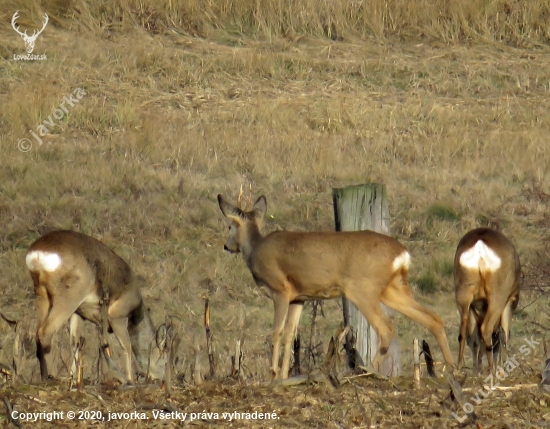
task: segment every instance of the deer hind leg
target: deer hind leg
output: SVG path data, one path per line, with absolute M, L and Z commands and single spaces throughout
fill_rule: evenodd
M 71 302 L 71 299 L 57 298 L 53 297 L 53 304 L 45 318 L 39 322 L 36 336 L 37 354 L 40 364 L 41 373 L 42 379 L 47 379 L 49 375 L 47 367 L 46 358 L 49 354 L 51 350 L 51 345 L 52 337 L 71 316 L 76 310 L 78 306 L 79 302 Z M 37 298 L 39 309 L 39 317 L 41 317 L 44 307 L 49 304 L 49 300 L 40 295 Z
M 286 294 L 274 292 L 272 297 L 274 305 L 274 319 L 272 337 L 272 368 L 271 366 L 273 380 L 277 379 L 280 374 L 279 371 L 279 363 L 281 340 L 289 308 L 289 300 Z
M 474 333 L 468 337 L 467 342 L 469 346 L 472 353 L 472 361 L 474 366 L 474 370 L 477 374 L 480 371 L 481 361 L 483 354 L 479 352 L 483 349 L 480 343 L 482 338 Z
M 480 373 L 482 368 L 483 352 L 483 348 L 482 346 L 480 336 L 479 338 L 479 343 L 478 341 L 476 352 L 477 350 L 477 356 L 474 356 L 474 360 L 475 370 L 479 373 Z
M 488 300 L 489 302 L 486 314 L 481 327 L 481 335 L 484 341 L 487 359 L 490 373 L 493 373 L 494 368 L 493 357 L 494 346 L 493 339 L 493 334 L 502 313 L 500 309 L 504 307 L 501 303 L 494 300 Z
M 492 347 L 493 361 L 496 365 L 500 365 L 502 357 L 502 345 L 503 337 L 500 326 L 497 321 L 497 328 L 492 334 Z
M 456 300 L 460 316 L 460 324 L 458 340 L 459 344 L 459 351 L 457 368 L 461 370 L 464 364 L 464 353 L 465 345 L 469 334 L 470 336 L 470 341 L 481 341 L 481 337 L 479 335 L 479 328 L 477 325 L 477 320 L 470 306 L 473 300 L 473 287 L 462 284 L 457 288 Z M 474 366 L 476 365 L 477 359 L 477 355 L 474 349 L 472 349 Z
M 36 343 L 36 355 L 39 361 L 40 366 L 41 378 L 44 379 L 48 378 L 48 365 L 46 361 L 46 355 L 49 353 L 51 345 L 42 343 L 39 334 L 42 330 L 48 315 L 50 303 L 46 288 L 42 287 L 36 287 L 36 300 L 38 316 L 38 321 L 35 339 Z
M 454 361 L 448 343 L 443 324 L 442 319 L 415 301 L 407 285 L 403 283 L 400 278 L 397 278 L 387 286 L 383 291 L 381 295 L 381 300 L 383 304 L 403 314 L 428 329 L 435 337 L 443 353 L 445 361 L 454 368 Z
M 464 352 L 466 341 L 468 337 L 469 333 L 469 327 L 471 323 L 470 319 L 471 315 L 469 309 L 469 303 L 459 305 L 459 309 L 461 320 L 458 339 L 459 343 L 459 350 L 458 363 L 457 368 L 462 369 L 464 362 Z M 474 348 L 472 347 L 473 356 L 474 360 L 474 366 L 477 359 L 476 353 Z M 475 338 L 476 334 L 475 332 L 471 334 L 473 338 L 469 338 L 472 342 L 480 339 L 479 338 Z
M 283 335 L 283 342 L 284 348 L 283 361 L 281 371 L 281 379 L 286 379 L 288 376 L 290 365 L 290 360 L 293 341 L 296 335 L 298 325 L 303 308 L 303 302 L 290 303 Z
M 508 349 L 507 349 L 510 337 L 510 327 L 511 321 L 515 307 L 517 307 L 517 299 L 514 297 L 508 301 L 501 316 L 501 325 L 502 331 L 501 335 L 502 349 L 504 349 L 508 358 Z M 501 356 L 501 361 L 503 360 Z
M 373 289 L 370 287 L 363 287 L 349 292 L 345 295 L 358 309 L 375 331 L 378 337 L 378 347 L 375 355 L 371 362 L 372 368 L 379 373 L 391 343 L 395 335 L 394 330 L 388 318 L 380 306 L 378 297 L 364 294 L 366 290 Z
M 474 372 L 479 373 L 481 369 L 483 353 L 483 349 L 482 345 L 483 341 L 481 337 L 480 330 L 476 313 L 475 313 L 470 306 L 469 317 L 467 323 L 467 334 L 466 341 L 471 349 L 472 355 L 472 359 L 474 368 Z
M 73 359 L 71 366 L 71 376 L 76 378 L 77 364 L 80 359 L 80 353 L 78 345 L 79 343 L 79 339 L 78 335 L 79 329 L 82 319 L 76 312 L 70 316 L 69 322 L 70 342 L 70 347 L 72 351 L 72 355 Z

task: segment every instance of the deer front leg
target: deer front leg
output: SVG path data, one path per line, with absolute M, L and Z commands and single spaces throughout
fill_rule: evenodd
M 111 319 L 110 322 L 111 327 L 119 343 L 123 350 L 125 358 L 126 379 L 130 384 L 134 381 L 132 361 L 133 357 L 132 354 L 132 350 L 130 338 L 128 331 L 127 324 L 128 322 L 126 318 L 117 318 L 115 319 Z
M 276 292 L 273 294 L 274 312 L 274 320 L 272 338 L 272 379 L 275 380 L 279 374 L 279 361 L 281 337 L 282 335 L 289 308 L 289 300 L 285 293 Z
M 296 335 L 297 328 L 303 308 L 303 302 L 290 303 L 283 336 L 284 348 L 283 360 L 281 372 L 281 379 L 286 379 L 288 376 L 290 365 L 290 360 L 293 341 Z

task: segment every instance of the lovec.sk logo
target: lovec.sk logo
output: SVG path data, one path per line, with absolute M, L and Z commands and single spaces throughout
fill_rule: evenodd
M 485 384 L 482 389 L 478 389 L 474 396 L 470 397 L 470 402 L 465 402 L 462 406 L 464 413 L 461 417 L 452 411 L 451 415 L 460 423 L 463 423 L 467 418 L 469 414 L 473 413 L 474 409 L 474 405 L 472 403 L 479 405 L 483 399 L 488 397 L 493 390 L 500 385 L 500 381 L 505 380 L 512 372 L 516 368 L 520 365 L 516 358 L 517 354 L 508 357 L 507 361 L 503 363 L 504 368 L 501 366 L 497 366 L 494 376 L 492 373 L 483 380 Z M 524 338 L 525 343 L 519 349 L 522 355 L 518 357 L 523 361 L 532 351 L 536 350 L 536 346 L 540 344 L 540 341 L 536 341 L 532 335 L 530 339 Z M 498 381 L 495 384 L 495 376 Z
M 19 31 L 19 26 L 16 25 L 16 21 L 19 16 L 17 10 L 13 15 L 11 23 L 13 28 L 23 39 L 25 43 L 25 47 L 28 55 L 18 55 L 14 54 L 14 60 L 46 60 L 46 54 L 40 55 L 32 55 L 32 54 L 36 40 L 38 37 L 44 30 L 49 20 L 49 18 L 47 14 L 44 15 L 44 19 L 42 28 L 39 31 L 35 30 L 31 36 L 27 35 L 27 29 L 23 32 Z

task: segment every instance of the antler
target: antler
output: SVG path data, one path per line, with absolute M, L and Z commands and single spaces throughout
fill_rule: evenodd
M 18 11 L 16 11 L 13 16 L 12 19 L 11 23 L 14 30 L 19 34 L 24 37 L 28 37 L 25 29 L 25 32 L 23 33 L 19 31 L 18 27 L 16 27 L 16 20 L 19 16 Z
M 252 194 L 252 186 L 253 185 L 249 184 L 249 190 L 248 195 L 245 195 L 245 200 L 247 208 L 252 207 L 252 203 L 253 199 Z
M 243 209 L 242 204 L 242 199 L 244 194 L 243 190 L 243 186 L 241 183 L 239 194 L 237 200 L 237 207 L 242 210 Z
M 237 206 L 240 210 L 245 211 L 249 209 L 249 208 L 252 204 L 252 198 L 251 183 L 249 186 L 250 191 L 247 195 L 243 190 L 243 186 L 241 183 L 239 194 L 237 200 Z
M 40 34 L 42 33 L 45 28 L 48 22 L 49 22 L 49 18 L 47 14 L 45 12 L 44 16 L 45 20 L 43 23 L 43 26 L 37 33 L 36 30 L 33 32 L 33 36 L 30 37 L 36 37 Z
M 44 30 L 46 26 L 49 21 L 49 17 L 45 12 L 44 16 L 45 20 L 42 27 L 38 32 L 35 29 L 32 36 L 28 36 L 26 32 L 28 30 L 25 30 L 23 34 L 19 29 L 19 27 L 16 27 L 16 21 L 19 16 L 18 11 L 16 11 L 13 16 L 11 22 L 12 26 L 17 33 L 24 37 L 31 38 L 36 38 Z

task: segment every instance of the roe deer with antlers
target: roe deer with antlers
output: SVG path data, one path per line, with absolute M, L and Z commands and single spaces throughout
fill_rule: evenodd
M 506 347 L 509 339 L 511 319 L 519 301 L 521 274 L 520 260 L 512 243 L 501 232 L 486 228 L 478 228 L 467 233 L 459 242 L 454 261 L 455 296 L 461 320 L 460 326 L 458 368 L 463 366 L 465 342 L 471 347 L 476 372 L 481 369 L 484 345 L 490 372 L 493 372 L 493 360 L 499 356 L 500 340 L 500 328 L 503 332 L 502 346 Z
M 394 330 L 389 320 L 380 307 L 380 302 L 398 311 L 428 329 L 436 338 L 447 363 L 455 367 L 441 319 L 415 301 L 409 289 L 407 281 L 410 257 L 405 247 L 393 238 L 371 231 L 343 232 L 301 232 L 277 231 L 264 236 L 260 232 L 267 207 L 266 197 L 260 196 L 256 201 L 251 211 L 246 211 L 225 201 L 219 194 L 218 203 L 223 214 L 232 221 L 229 227 L 229 237 L 223 248 L 232 253 L 241 253 L 257 285 L 267 287 L 274 304 L 274 313 L 272 369 L 273 378 L 287 378 L 290 364 L 291 344 L 297 329 L 304 301 L 320 299 L 330 299 L 345 296 L 359 309 L 378 335 L 379 341 L 377 352 L 372 361 L 373 368 L 380 368 L 394 335 Z M 282 368 L 279 373 L 279 360 L 282 336 L 284 349 Z
M 132 352 L 134 352 L 139 369 L 155 378 L 162 378 L 165 358 L 157 347 L 152 347 L 149 355 L 150 346 L 155 339 L 156 333 L 148 311 L 145 307 L 136 278 L 128 264 L 105 244 L 89 236 L 73 231 L 59 230 L 45 234 L 32 244 L 26 256 L 26 264 L 33 280 L 38 312 L 38 324 L 36 334 L 37 357 L 39 360 L 42 379 L 48 379 L 46 356 L 50 353 L 52 336 L 70 318 L 70 335 L 72 347 L 76 345 L 78 326 L 82 318 L 101 326 L 103 321 L 117 338 L 125 354 L 126 376 L 128 382 L 134 381 Z M 106 303 L 107 323 L 102 320 L 102 300 L 108 296 Z

